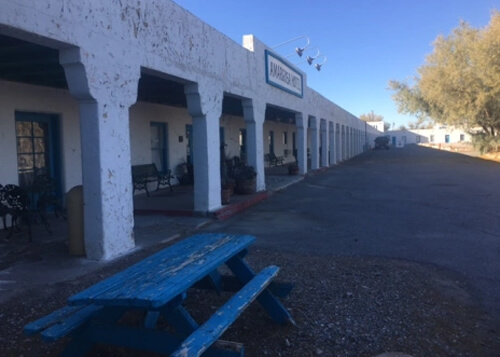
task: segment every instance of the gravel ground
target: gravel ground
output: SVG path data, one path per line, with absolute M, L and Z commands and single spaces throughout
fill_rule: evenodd
M 392 350 L 415 356 L 499 356 L 500 340 L 491 320 L 479 309 L 462 278 L 436 267 L 401 261 L 378 258 L 352 258 L 329 256 L 302 256 L 253 249 L 247 259 L 257 269 L 273 264 L 281 267 L 278 280 L 295 283 L 295 288 L 283 302 L 297 322 L 297 326 L 282 326 L 274 324 L 257 303 L 253 303 L 225 333 L 221 339 L 244 343 L 246 356 L 374 356 Z M 67 297 L 143 258 L 163 246 L 159 246 L 125 257 L 97 272 L 72 281 L 50 285 L 27 291 L 4 303 L 0 308 L 0 356 L 56 356 L 67 341 L 51 344 L 43 343 L 39 337 L 25 337 L 22 333 L 23 325 L 64 305 Z M 192 289 L 185 304 L 198 322 L 202 322 L 229 298 L 227 292 L 220 296 L 210 291 Z M 94 356 L 148 356 L 149 354 L 99 346 L 90 354 Z M 141 316 L 129 317 L 133 320 Z

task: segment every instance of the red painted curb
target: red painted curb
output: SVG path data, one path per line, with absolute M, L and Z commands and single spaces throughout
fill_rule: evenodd
M 263 200 L 268 198 L 272 194 L 268 191 L 264 191 L 256 194 L 251 199 L 240 202 L 227 205 L 216 211 L 212 213 L 213 217 L 219 220 L 223 220 L 228 218 L 246 209 L 247 208 L 256 204 Z

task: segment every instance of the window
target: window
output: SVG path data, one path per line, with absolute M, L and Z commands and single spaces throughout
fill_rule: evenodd
M 288 143 L 288 139 L 287 132 L 283 132 L 283 144 L 287 145 L 286 144 Z
M 460 134 L 460 140 L 461 142 L 465 140 L 465 135 L 464 134 Z
M 434 142 L 434 135 L 430 135 L 430 142 Z

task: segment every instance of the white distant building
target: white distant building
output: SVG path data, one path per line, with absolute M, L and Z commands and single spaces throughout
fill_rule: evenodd
M 391 145 L 396 146 L 398 142 L 402 142 L 404 144 L 446 144 L 469 143 L 471 142 L 471 135 L 462 129 L 440 125 L 430 129 L 420 129 L 396 130 L 388 131 L 387 134 L 390 138 Z
M 383 133 L 385 131 L 384 128 L 384 121 L 371 121 L 366 123 L 371 126 L 377 130 Z

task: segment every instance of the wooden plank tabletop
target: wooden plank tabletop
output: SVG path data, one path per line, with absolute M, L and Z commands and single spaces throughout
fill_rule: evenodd
M 251 245 L 256 238 L 248 235 L 233 235 L 214 233 L 194 235 L 143 260 L 121 272 L 92 286 L 68 299 L 69 305 L 89 304 L 154 308 L 162 306 L 176 296 L 185 291 L 223 263 Z

